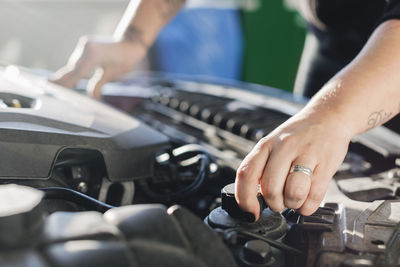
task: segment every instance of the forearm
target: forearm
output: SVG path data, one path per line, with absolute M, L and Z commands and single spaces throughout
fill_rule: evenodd
M 241 208 L 252 213 L 257 218 L 259 214 L 259 206 L 257 198 L 258 184 L 265 200 L 271 210 L 280 211 L 286 207 L 296 210 L 302 214 L 307 216 L 315 212 L 323 199 L 330 180 L 337 170 L 345 157 L 350 139 L 359 133 L 383 123 L 399 112 L 400 98 L 400 21 L 388 21 L 378 27 L 356 59 L 329 81 L 317 95 L 307 104 L 305 108 L 258 142 L 251 152 L 247 155 L 238 169 L 236 180 L 236 198 Z M 312 172 L 292 171 L 292 166 L 299 165 Z
M 185 0 L 131 0 L 131 1 L 115 32 L 115 38 L 124 39 L 128 41 L 135 41 L 147 48 L 152 45 L 160 30 L 175 16 L 185 3 Z
M 400 21 L 394 20 L 383 23 L 377 28 L 366 45 L 357 57 L 351 63 L 328 82 L 299 115 L 312 116 L 320 117 L 337 124 L 337 127 L 346 130 L 351 137 L 383 123 L 399 113 L 400 101 Z

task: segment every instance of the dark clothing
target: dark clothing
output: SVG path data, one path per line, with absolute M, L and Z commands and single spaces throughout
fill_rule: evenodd
M 384 13 L 379 22 L 380 23 L 390 19 L 400 19 L 400 1 L 398 0 L 389 0 Z
M 307 60 L 307 64 L 302 64 L 303 68 L 299 71 L 306 72 L 300 75 L 305 76 L 302 83 L 295 88 L 296 92 L 304 95 L 310 97 L 316 93 L 325 83 L 356 56 L 365 44 L 375 28 L 381 23 L 390 19 L 400 19 L 400 0 L 384 1 L 386 0 L 302 0 L 302 12 L 307 20 L 310 33 L 316 37 L 317 43 L 313 46 L 313 51 L 308 53 L 308 57 L 301 60 Z

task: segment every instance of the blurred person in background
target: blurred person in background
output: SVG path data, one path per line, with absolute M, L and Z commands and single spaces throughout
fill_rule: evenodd
M 181 10 L 161 31 L 156 40 L 151 50 L 151 58 L 153 62 L 151 69 L 164 72 L 202 76 L 216 77 L 226 79 L 237 80 L 241 79 L 243 50 L 242 29 L 238 2 L 234 0 L 191 0 L 186 2 L 185 6 Z
M 302 0 L 295 2 L 308 24 L 309 31 L 296 82 L 295 91 L 313 97 L 303 109 L 268 135 L 260 140 L 244 160 L 238 170 L 236 180 L 236 198 L 242 209 L 249 212 L 256 220 L 259 215 L 259 205 L 256 197 L 259 185 L 262 194 L 272 211 L 282 211 L 285 207 L 298 210 L 301 214 L 310 215 L 317 209 L 324 197 L 330 180 L 344 159 L 350 141 L 354 136 L 384 123 L 399 113 L 400 109 L 400 31 L 400 0 L 387 1 L 383 0 Z M 185 3 L 181 0 L 146 0 L 132 2 L 117 30 L 116 39 L 106 43 L 82 40 L 71 57 L 67 66 L 57 73 L 56 82 L 72 88 L 80 78 L 86 77 L 96 69 L 88 87 L 91 94 L 98 98 L 101 86 L 105 83 L 119 77 L 128 71 L 143 57 L 161 29 L 178 11 Z
M 79 41 L 67 64 L 56 73 L 56 82 L 71 88 L 75 87 L 80 80 L 94 74 L 89 81 L 88 88 L 88 93 L 98 99 L 101 94 L 101 87 L 106 83 L 120 78 L 131 70 L 149 53 L 151 64 L 151 69 L 171 73 L 208 76 L 236 80 L 240 79 L 243 48 L 239 6 L 237 0 L 167 0 L 163 1 L 155 0 L 148 0 L 142 1 L 132 0 L 129 5 L 118 26 L 113 37 L 91 36 L 82 37 Z

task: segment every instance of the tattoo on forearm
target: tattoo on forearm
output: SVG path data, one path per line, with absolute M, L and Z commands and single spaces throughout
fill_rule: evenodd
M 375 112 L 371 113 L 369 117 L 368 116 L 367 126 L 368 124 L 368 129 L 371 129 L 381 124 L 382 124 L 391 118 L 393 114 L 393 112 L 387 112 L 383 110 L 382 110 Z
M 124 39 L 128 41 L 135 42 L 139 43 L 141 45 L 145 48 L 147 49 L 150 46 L 143 40 L 143 36 L 142 31 L 137 28 L 133 25 L 129 25 L 124 34 Z
M 161 15 L 165 18 L 169 18 L 170 17 L 177 12 L 186 0 L 165 0 L 161 1 L 163 2 L 160 6 L 159 10 Z

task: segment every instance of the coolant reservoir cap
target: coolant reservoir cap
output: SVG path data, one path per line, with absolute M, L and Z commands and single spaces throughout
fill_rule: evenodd
M 41 205 L 44 194 L 43 192 L 30 187 L 13 184 L 9 184 L 7 185 L 0 185 L 0 246 L 6 246 L 8 247 L 26 243 L 26 240 L 33 236 L 42 225 L 45 213 Z
M 254 222 L 254 215 L 245 211 L 242 211 L 236 201 L 235 196 L 235 188 L 234 184 L 230 184 L 221 189 L 221 206 L 213 210 L 205 219 L 205 223 L 212 228 L 227 229 L 243 229 L 255 233 L 263 233 L 263 236 L 274 239 L 280 239 L 287 231 L 286 221 L 282 215 L 278 212 L 274 212 L 267 208 L 265 203 L 261 194 L 257 195 L 260 206 L 260 215 L 258 220 Z
M 231 217 L 239 219 L 245 219 L 249 221 L 249 222 L 253 222 L 254 220 L 254 215 L 251 214 L 247 212 L 241 210 L 235 198 L 235 185 L 236 184 L 232 183 L 227 185 L 221 190 L 221 201 L 222 201 L 221 205 L 222 209 L 226 211 Z M 256 196 L 259 202 L 260 208 L 260 216 L 262 212 L 266 207 L 267 207 L 261 194 L 260 193 Z

